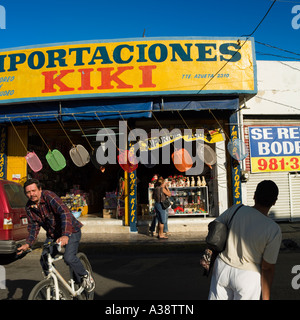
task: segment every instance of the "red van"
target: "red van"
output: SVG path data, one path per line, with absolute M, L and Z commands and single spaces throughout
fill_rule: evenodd
M 26 213 L 25 206 L 28 200 L 24 193 L 23 187 L 21 185 L 11 181 L 4 180 L 0 180 L 0 254 L 10 254 L 16 252 L 16 247 L 18 243 L 25 243 L 25 240 L 28 234 L 27 228 L 28 222 Z

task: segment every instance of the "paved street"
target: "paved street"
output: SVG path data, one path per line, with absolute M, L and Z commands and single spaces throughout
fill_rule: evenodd
M 93 267 L 95 280 L 97 285 L 95 299 L 122 300 L 126 299 L 130 300 L 177 299 L 189 300 L 194 299 L 205 299 L 207 290 L 208 283 L 207 279 L 202 278 L 197 254 L 189 253 L 180 253 L 176 254 L 172 253 L 132 253 L 111 253 L 109 254 L 89 255 L 90 261 Z M 0 290 L 0 299 L 27 299 L 31 289 L 38 281 L 42 279 L 41 270 L 39 263 L 39 258 L 40 250 L 36 250 L 21 260 L 19 260 L 5 265 L 7 278 L 6 286 L 7 290 Z M 63 268 L 63 273 L 67 275 L 65 268 Z M 60 263 L 56 266 L 62 267 Z
M 87 253 L 92 265 L 97 286 L 95 300 L 158 300 L 162 299 L 179 300 L 206 300 L 210 280 L 203 276 L 199 263 L 199 253 L 203 247 L 203 242 L 197 242 L 196 238 L 184 244 L 175 241 L 176 236 L 171 236 L 168 243 L 149 237 L 130 235 L 122 243 L 115 240 L 115 248 L 113 242 L 97 243 L 85 237 L 86 242 L 81 245 L 81 250 Z M 6 289 L 0 290 L 0 299 L 21 300 L 27 299 L 30 291 L 37 282 L 42 279 L 41 270 L 39 263 L 41 249 L 36 249 L 21 260 L 11 262 L 1 259 L 0 264 L 5 267 L 6 275 Z M 291 274 L 293 265 L 300 265 L 300 252 L 299 247 L 293 248 L 294 243 L 288 243 L 282 246 L 279 257 L 273 288 L 273 299 L 293 300 L 300 299 L 300 290 L 293 289 L 291 284 L 293 277 L 297 277 L 297 274 Z M 295 238 L 295 234 L 287 226 L 285 239 L 291 236 Z M 59 263 L 58 267 L 63 269 L 64 276 L 68 274 L 66 267 Z M 295 281 L 300 284 L 299 276 Z

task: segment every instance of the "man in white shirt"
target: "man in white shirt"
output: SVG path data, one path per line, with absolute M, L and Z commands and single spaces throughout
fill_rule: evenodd
M 225 249 L 217 258 L 214 265 L 209 295 L 209 300 L 259 300 L 261 295 L 263 300 L 269 300 L 271 286 L 274 275 L 274 271 L 281 243 L 281 230 L 277 223 L 268 217 L 268 213 L 270 209 L 276 202 L 279 193 L 277 185 L 272 180 L 264 180 L 258 184 L 254 196 L 255 203 L 253 207 L 243 206 L 237 211 L 231 222 L 227 243 Z M 217 218 L 218 221 L 228 224 L 231 217 L 238 205 L 234 205 Z

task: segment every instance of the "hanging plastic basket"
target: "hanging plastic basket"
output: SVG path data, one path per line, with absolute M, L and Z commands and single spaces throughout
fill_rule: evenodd
M 129 152 L 130 151 L 126 150 L 121 152 L 119 152 L 121 153 L 117 156 L 119 164 L 123 170 L 129 173 L 135 171 L 138 167 L 138 163 L 132 164 L 129 160 L 128 158 Z
M 133 165 L 137 165 L 138 164 L 138 160 L 136 156 L 135 149 L 130 147 L 128 151 L 127 150 L 128 155 L 128 159 L 129 163 Z
M 36 156 L 35 152 L 31 152 L 27 151 L 27 149 L 19 134 L 11 120 L 9 119 L 10 122 L 14 130 L 22 145 L 26 151 L 26 155 L 25 158 L 30 168 L 35 172 L 37 172 L 41 170 L 42 168 L 43 167 L 41 162 L 37 155 Z
M 96 150 L 92 150 L 90 153 L 90 160 L 92 164 L 93 164 L 96 169 L 99 169 L 101 165 L 99 164 L 96 158 Z
M 28 152 L 25 158 L 27 162 L 27 163 L 31 169 L 35 172 L 36 172 L 40 171 L 43 167 L 41 162 L 37 155 L 36 155 L 34 151 L 32 152 Z
M 99 170 L 103 173 L 105 172 L 106 168 L 106 163 L 105 165 L 98 163 L 97 159 L 96 158 L 96 150 L 92 150 L 90 153 L 90 160 L 92 164 L 93 164 L 95 168 Z
M 90 156 L 87 150 L 81 145 L 75 145 L 69 152 L 70 156 L 72 160 L 76 166 L 81 167 L 85 166 L 90 160 Z
M 63 169 L 66 165 L 66 161 L 64 157 L 61 153 L 61 152 L 56 149 L 52 150 L 49 150 L 46 156 L 46 159 L 48 163 L 52 170 L 57 171 L 59 171 Z
M 191 157 L 187 150 L 183 148 L 183 149 L 176 150 L 172 155 L 172 160 L 175 166 L 178 171 L 183 172 L 187 171 L 193 166 L 193 162 Z
M 155 157 L 151 151 L 139 151 L 132 147 L 133 148 L 129 148 L 128 157 L 129 162 L 133 165 L 135 165 L 139 162 L 136 156 L 136 154 L 139 154 L 139 158 L 140 162 L 148 168 L 152 168 L 158 163 Z
M 248 149 L 245 143 L 240 139 L 234 139 L 236 140 L 232 140 L 228 143 L 227 148 L 228 151 L 233 158 L 239 161 L 241 161 L 245 159 L 248 155 Z
M 157 164 L 158 164 L 157 160 L 153 153 L 150 151 L 141 151 L 140 154 L 140 158 L 141 162 L 144 166 L 148 168 L 152 168 Z
M 201 160 L 206 164 L 210 166 L 215 164 L 217 159 L 216 153 L 215 152 L 210 146 L 206 144 L 202 144 L 198 143 L 197 146 L 197 154 L 200 160 Z

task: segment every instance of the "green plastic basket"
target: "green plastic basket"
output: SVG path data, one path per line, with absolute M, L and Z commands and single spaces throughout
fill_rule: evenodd
M 63 169 L 66 165 L 66 161 L 64 157 L 61 152 L 56 149 L 52 150 L 49 150 L 46 156 L 46 159 L 49 165 L 53 171 L 59 171 Z

